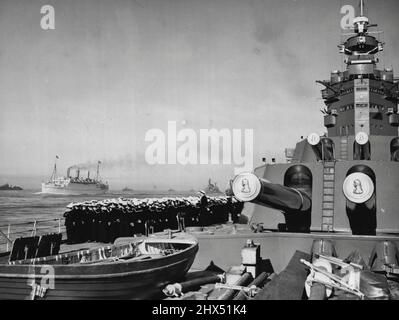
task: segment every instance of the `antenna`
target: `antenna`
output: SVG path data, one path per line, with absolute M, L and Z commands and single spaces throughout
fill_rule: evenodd
M 99 169 L 101 162 L 102 161 L 98 161 L 97 166 L 97 170 L 96 179 L 98 182 L 99 178 Z
M 360 16 L 364 16 L 364 4 L 363 0 L 360 0 Z

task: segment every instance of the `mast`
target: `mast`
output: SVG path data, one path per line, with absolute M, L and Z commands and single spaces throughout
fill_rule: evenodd
M 380 41 L 376 35 L 382 31 L 369 31 L 370 28 L 377 27 L 377 24 L 371 23 L 365 11 L 365 0 L 360 0 L 357 15 L 353 20 L 352 32 L 345 34 L 343 41 L 339 46 L 339 52 L 345 55 L 346 71 L 332 71 L 330 80 L 316 81 L 326 87 L 322 91 L 322 96 L 327 107 L 324 119 L 324 123 L 328 130 L 328 136 L 340 138 L 343 143 L 343 149 L 345 149 L 349 136 L 362 138 L 373 135 L 380 136 L 397 136 L 399 124 L 398 106 L 399 100 L 399 84 L 395 80 L 392 68 L 378 69 L 379 60 L 377 55 L 384 50 L 384 43 Z M 343 153 L 346 160 L 345 152 Z
M 102 161 L 98 161 L 97 165 L 96 180 L 99 181 L 99 170 L 101 162 Z
M 363 17 L 364 15 L 364 4 L 363 0 L 360 0 L 360 16 Z
M 54 166 L 52 174 L 50 178 L 50 181 L 55 179 L 57 174 L 57 159 L 59 159 L 59 157 L 60 156 L 56 155 Z

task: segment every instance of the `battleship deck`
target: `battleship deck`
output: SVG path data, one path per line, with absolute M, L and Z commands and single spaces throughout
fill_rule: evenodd
M 367 263 L 374 247 L 378 242 L 385 241 L 391 241 L 395 243 L 399 246 L 399 236 L 394 234 L 382 234 L 375 236 L 355 236 L 348 233 L 324 232 L 300 233 L 277 232 L 269 231 L 256 233 L 252 231 L 249 225 L 243 224 L 227 224 L 207 227 L 198 232 L 196 228 L 187 228 L 187 231 L 196 237 L 199 242 L 199 251 L 192 268 L 200 270 L 208 266 L 211 259 L 216 264 L 222 268 L 240 264 L 241 258 L 239 249 L 243 247 L 247 239 L 252 239 L 256 242 L 261 244 L 262 251 L 262 255 L 271 260 L 275 272 L 279 272 L 283 270 L 296 250 L 299 250 L 310 253 L 313 241 L 318 239 L 331 240 L 335 246 L 339 257 L 344 258 L 348 256 L 352 251 L 357 250 L 362 256 Z M 39 234 L 44 231 L 46 232 L 60 230 L 63 234 L 63 239 L 66 239 L 65 229 L 63 220 L 54 219 L 54 225 L 41 229 L 32 229 L 32 224 L 28 224 L 24 234 L 29 235 L 34 233 Z M 105 243 L 95 242 L 89 242 L 82 244 L 62 244 L 60 251 L 61 253 L 72 251 L 83 247 L 89 249 L 103 246 Z M 8 251 L 4 243 L 2 251 Z M 41 226 L 39 221 L 33 225 Z M 14 240 L 16 236 L 11 235 Z M 223 251 L 223 255 L 219 254 Z
M 232 265 L 239 265 L 241 260 L 240 250 L 245 244 L 247 239 L 251 239 L 256 243 L 261 244 L 261 255 L 266 258 L 270 259 L 275 272 L 281 272 L 286 266 L 296 250 L 310 253 L 312 248 L 313 241 L 322 239 L 332 241 L 336 249 L 338 257 L 344 259 L 351 253 L 356 250 L 367 263 L 376 244 L 383 241 L 392 241 L 399 247 L 399 237 L 396 235 L 388 234 L 373 236 L 356 236 L 346 233 L 327 233 L 319 232 L 306 234 L 302 233 L 267 232 L 253 233 L 247 225 L 226 225 L 219 228 L 208 228 L 208 230 L 201 232 L 192 232 L 199 239 L 199 251 L 193 265 L 193 268 L 202 269 L 208 265 L 210 260 L 222 268 L 226 268 Z

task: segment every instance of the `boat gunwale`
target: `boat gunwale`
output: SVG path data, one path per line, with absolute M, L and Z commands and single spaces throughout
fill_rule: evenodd
M 187 244 L 187 247 L 174 253 L 163 256 L 161 255 L 148 259 L 141 260 L 132 258 L 127 260 L 122 259 L 113 261 L 105 260 L 95 263 L 52 264 L 48 263 L 33 264 L 0 264 L 0 278 L 8 277 L 21 278 L 33 278 L 46 276 L 46 274 L 36 273 L 35 270 L 45 267 L 52 267 L 56 270 L 61 270 L 63 274 L 54 274 L 54 279 L 93 278 L 101 278 L 127 276 L 132 274 L 145 273 L 149 270 L 154 270 L 176 264 L 182 261 L 190 260 L 191 256 L 195 256 L 199 249 L 199 244 L 197 239 L 190 235 L 186 238 L 177 238 L 173 239 L 152 237 L 138 238 L 134 241 L 123 244 L 103 246 L 91 250 L 95 251 L 104 248 L 115 246 L 120 246 L 137 243 L 140 245 L 148 243 L 172 243 Z M 111 268 L 119 268 L 117 267 L 127 268 L 140 265 L 143 267 L 137 270 L 111 273 L 99 273 L 90 271 L 96 271 L 102 267 Z M 68 275 L 68 271 L 79 271 L 79 269 L 91 273 L 91 274 Z M 160 264 L 156 268 L 145 269 L 146 266 L 154 263 Z M 7 269 L 20 269 L 21 272 L 10 273 L 6 273 Z M 180 256 L 185 258 L 176 262 L 172 261 Z M 87 250 L 77 250 L 76 255 L 80 251 L 88 251 Z M 171 264 L 166 264 L 168 260 L 171 260 Z M 34 273 L 27 273 L 32 269 Z M 28 270 L 28 272 L 23 272 L 24 270 Z M 57 256 L 65 255 L 61 254 Z
M 179 253 L 186 253 L 186 258 L 167 264 L 163 264 L 155 268 L 139 270 L 135 270 L 127 272 L 114 273 L 100 274 L 84 274 L 70 275 L 66 274 L 60 275 L 54 274 L 53 277 L 55 280 L 59 279 L 72 280 L 76 280 L 114 278 L 127 277 L 133 275 L 138 275 L 153 272 L 167 268 L 169 268 L 182 263 L 187 263 L 190 259 L 194 260 L 194 256 L 198 251 L 198 244 L 190 247 L 184 251 Z M 9 273 L 10 274 L 0 272 L 0 279 L 5 278 L 39 279 L 43 277 L 48 277 L 48 274 L 24 273 L 25 274 Z M 94 265 L 87 265 L 85 266 L 79 265 L 72 265 L 68 267 L 89 267 Z M 128 262 L 128 264 L 134 264 L 141 263 L 144 261 L 137 261 Z M 161 259 L 166 259 L 171 257 L 172 255 L 169 256 L 161 257 Z M 117 261 L 114 265 L 121 263 L 127 263 L 122 261 Z M 51 266 L 49 265 L 34 265 L 35 267 L 46 266 Z M 16 266 L 10 265 L 4 265 L 0 267 L 6 266 L 14 267 Z M 25 267 L 30 265 L 21 265 L 16 267 L 25 266 Z M 192 254 L 187 254 L 192 252 L 190 251 L 196 251 Z M 97 263 L 95 266 L 100 266 Z M 146 261 L 151 261 L 149 260 L 143 260 Z

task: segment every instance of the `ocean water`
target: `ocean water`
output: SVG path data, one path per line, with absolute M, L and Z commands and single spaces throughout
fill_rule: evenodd
M 120 197 L 131 198 L 140 198 L 151 197 L 158 198 L 166 196 L 187 196 L 196 194 L 192 192 L 153 191 L 117 192 L 111 191 L 103 195 L 94 196 L 90 195 L 70 196 L 42 195 L 36 190 L 8 191 L 0 191 L 0 228 L 4 233 L 4 228 L 7 228 L 8 224 L 16 224 L 28 222 L 32 222 L 36 220 L 46 220 L 62 218 L 67 205 L 72 202 L 77 202 L 89 200 L 96 200 L 116 198 Z
M 105 194 L 94 196 L 90 195 L 70 196 L 48 195 L 40 194 L 39 190 L 4 191 L 0 189 L 0 231 L 3 233 L 12 241 L 19 237 L 27 236 L 31 236 L 33 231 L 38 235 L 55 232 L 65 232 L 63 216 L 67 205 L 72 202 L 79 202 L 89 200 L 96 200 L 109 199 L 121 197 L 130 198 L 144 198 L 148 197 L 155 198 L 159 198 L 167 196 L 184 196 L 195 195 L 195 192 L 158 191 L 154 190 L 150 191 L 119 192 L 111 191 Z M 5 237 L 0 235 L 0 252 L 8 251 L 10 248 Z

